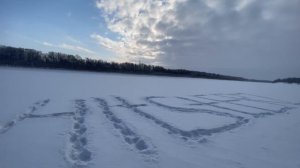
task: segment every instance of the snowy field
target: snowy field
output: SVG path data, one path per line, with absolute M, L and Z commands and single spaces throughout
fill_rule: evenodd
M 125 75 L 109 73 L 100 73 L 34 69 L 10 68 L 0 67 L 0 168 L 100 168 L 209 168 L 300 168 L 300 86 L 289 84 L 276 84 L 230 81 L 134 75 Z

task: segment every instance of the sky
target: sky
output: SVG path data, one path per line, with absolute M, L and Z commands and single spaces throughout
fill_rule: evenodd
M 46 52 L 53 51 L 79 55 L 85 57 L 110 61 L 125 62 L 140 62 L 148 64 L 159 65 L 169 68 L 181 68 L 258 79 L 273 79 L 289 77 L 300 77 L 300 0 L 183 0 L 25 0 L 0 0 L 0 44 L 19 47 L 32 48 Z

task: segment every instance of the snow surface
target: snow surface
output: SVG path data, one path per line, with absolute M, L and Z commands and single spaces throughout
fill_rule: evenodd
M 184 78 L 118 74 L 36 69 L 12 68 L 0 67 L 0 168 L 26 168 L 39 167 L 52 168 L 56 167 L 89 168 L 103 167 L 108 168 L 138 168 L 142 167 L 183 168 L 280 168 L 284 167 L 295 168 L 300 168 L 300 133 L 300 85 L 245 82 Z
M 167 111 L 169 110 L 159 108 L 159 107 L 148 106 L 146 107 L 141 107 L 140 109 L 157 117 L 158 118 L 162 119 L 167 122 L 170 123 L 175 126 L 184 130 L 191 130 L 197 128 L 209 128 L 221 126 L 225 124 L 233 123 L 235 120 L 232 118 L 210 114 L 204 113 L 187 113 L 181 112 Z

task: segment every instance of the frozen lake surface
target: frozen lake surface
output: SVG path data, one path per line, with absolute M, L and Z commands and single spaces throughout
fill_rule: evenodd
M 96 168 L 100 167 L 109 168 L 207 168 L 300 168 L 300 163 L 300 86 L 292 84 L 277 84 L 233 81 L 135 75 L 68 71 L 56 70 L 12 68 L 0 67 L 0 168 L 30 168 L 34 167 L 53 168 Z

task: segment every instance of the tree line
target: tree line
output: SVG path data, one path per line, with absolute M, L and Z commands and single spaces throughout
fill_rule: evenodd
M 213 79 L 234 80 L 247 80 L 245 78 L 223 75 L 196 71 L 192 71 L 183 69 L 168 69 L 161 66 L 148 65 L 140 63 L 139 64 L 129 63 L 128 62 L 124 63 L 109 62 L 101 60 L 97 60 L 88 58 L 84 59 L 77 55 L 73 55 L 56 52 L 51 52 L 45 53 L 33 49 L 19 48 L 7 46 L 0 46 L 0 65 L 5 66 L 16 66 L 25 67 L 46 68 L 57 69 L 80 70 L 88 71 L 105 72 L 130 73 L 137 74 L 155 75 L 172 76 L 188 77 L 201 78 Z
M 280 83 L 278 82 L 283 83 L 287 83 L 292 84 L 293 83 L 300 84 L 300 78 L 286 78 L 282 79 L 277 79 L 272 82 L 276 83 Z

